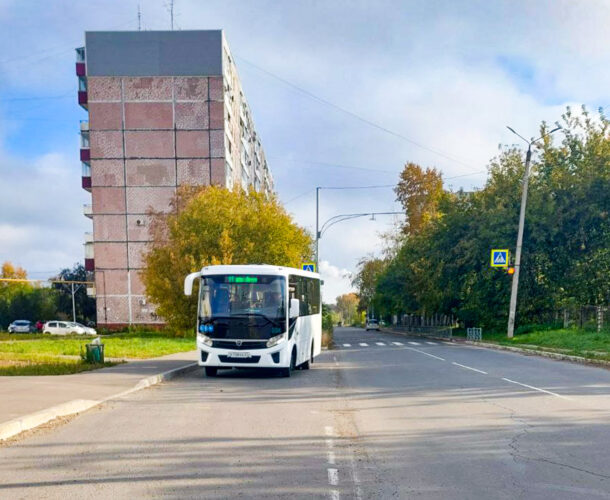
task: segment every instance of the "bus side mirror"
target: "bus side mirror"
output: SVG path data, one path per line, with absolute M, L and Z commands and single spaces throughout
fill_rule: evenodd
M 201 272 L 190 273 L 185 279 L 184 284 L 184 294 L 189 297 L 192 293 L 193 284 L 194 280 L 200 278 L 201 276 Z
M 290 308 L 289 315 L 290 319 L 296 318 L 299 316 L 300 308 L 300 304 L 298 299 L 294 298 L 293 298 L 291 299 L 290 300 Z

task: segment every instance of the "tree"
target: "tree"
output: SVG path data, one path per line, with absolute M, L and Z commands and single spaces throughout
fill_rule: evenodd
M 378 278 L 385 268 L 387 264 L 385 260 L 370 256 L 359 260 L 357 268 L 357 272 L 352 280 L 352 285 L 358 289 L 359 303 L 358 310 L 368 311 L 371 306 L 375 306 L 373 302 Z
M 75 306 L 77 319 L 85 323 L 89 321 L 96 322 L 96 304 L 94 299 L 87 295 L 85 284 L 75 285 Z M 58 293 L 58 297 L 57 312 L 62 316 L 71 320 L 73 316 L 72 299 L 72 290 L 70 284 L 54 283 L 54 287 Z M 76 263 L 73 268 L 66 268 L 61 270 L 54 280 L 75 281 L 88 281 L 87 273 L 82 263 Z
M 164 214 L 160 213 L 153 214 L 152 234 L 153 240 L 144 258 L 145 267 L 141 274 L 149 298 L 157 307 L 157 313 L 176 329 L 187 330 L 193 326 L 197 308 L 196 300 L 183 295 L 183 282 L 186 275 L 207 265 L 230 264 L 268 264 L 282 266 L 299 267 L 300 263 L 312 259 L 312 238 L 305 230 L 294 223 L 275 197 L 268 198 L 264 194 L 255 192 L 233 191 L 214 186 L 200 188 L 186 187 L 179 189 L 173 201 L 173 212 Z
M 30 282 L 20 282 L 0 281 L 0 324 L 4 327 L 16 319 L 26 319 L 34 322 L 40 319 L 49 319 L 54 316 L 57 309 L 57 297 L 54 290 L 35 285 Z M 5 262 L 2 266 L 0 273 L 0 277 L 4 279 L 10 279 L 27 280 L 27 274 L 25 270 L 14 266 L 9 262 Z
M 410 234 L 415 234 L 421 231 L 424 227 L 438 216 L 438 205 L 443 193 L 443 185 L 441 173 L 434 168 L 428 168 L 424 169 L 417 164 L 409 162 L 405 166 L 400 175 L 400 179 L 395 189 L 397 200 L 401 202 L 406 213 L 405 233 Z
M 336 298 L 337 307 L 337 311 L 341 317 L 343 322 L 347 324 L 352 324 L 357 321 L 357 312 L 359 300 L 358 296 L 354 293 L 347 293 L 349 294 L 344 294 Z
M 510 146 L 489 162 L 489 177 L 483 189 L 469 193 L 444 191 L 439 195 L 436 180 L 432 188 L 422 188 L 425 182 L 405 182 L 425 176 L 420 168 L 409 163 L 401 175 L 401 183 L 406 183 L 401 199 L 411 221 L 426 222 L 415 227 L 409 226 L 397 252 L 391 252 L 388 266 L 377 279 L 374 300 L 387 313 L 447 314 L 456 316 L 467 324 L 499 329 L 506 326 L 511 278 L 504 271 L 489 268 L 490 248 L 509 248 L 514 255 L 524 169 L 523 151 Z M 610 300 L 608 273 L 610 269 L 610 123 L 601 112 L 593 117 L 585 108 L 577 114 L 568 109 L 562 118 L 562 139 L 554 144 L 550 136 L 540 145 L 532 163 L 521 267 L 517 319 L 520 323 L 549 321 L 564 304 L 607 304 Z M 544 122 L 541 126 L 541 136 L 548 128 Z

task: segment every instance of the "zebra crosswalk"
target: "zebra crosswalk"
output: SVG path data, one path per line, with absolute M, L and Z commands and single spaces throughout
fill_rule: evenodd
M 382 347 L 397 347 L 404 346 L 405 343 L 397 341 L 388 342 L 378 341 L 374 342 L 366 341 L 358 341 L 350 343 L 341 343 L 340 346 L 344 348 L 359 347 L 373 347 L 377 346 Z M 439 345 L 439 342 L 433 342 L 427 341 L 425 342 L 407 341 L 407 344 L 419 346 L 423 344 L 432 345 Z

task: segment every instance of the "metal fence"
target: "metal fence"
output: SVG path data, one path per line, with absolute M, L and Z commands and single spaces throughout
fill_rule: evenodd
M 482 329 L 480 328 L 474 327 L 472 328 L 467 328 L 467 340 L 470 341 L 482 341 Z
M 448 339 L 448 340 L 452 338 L 452 327 L 432 326 L 416 326 L 398 325 L 394 325 L 394 329 L 410 334 L 415 335 L 419 335 L 427 337 L 433 337 L 437 338 Z

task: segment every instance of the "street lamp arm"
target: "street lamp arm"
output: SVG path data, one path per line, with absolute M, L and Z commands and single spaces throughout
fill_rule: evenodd
M 347 214 L 336 216 L 326 221 L 322 227 L 320 231 L 320 237 L 331 227 L 337 223 L 352 219 L 353 219 L 370 215 L 369 213 L 363 213 L 361 214 Z

